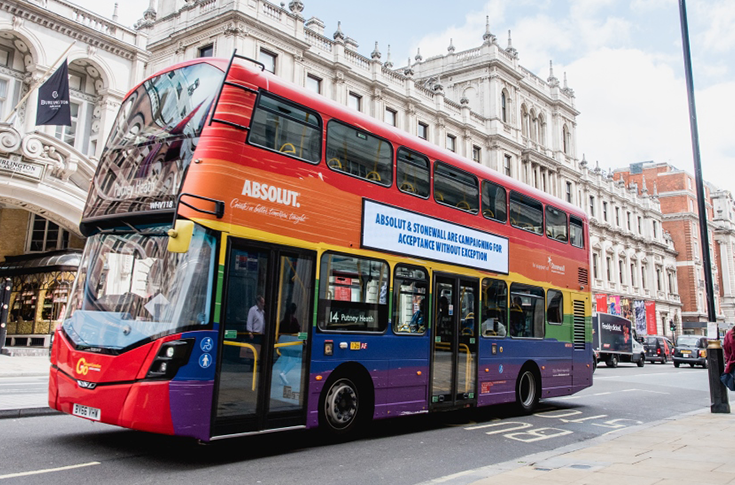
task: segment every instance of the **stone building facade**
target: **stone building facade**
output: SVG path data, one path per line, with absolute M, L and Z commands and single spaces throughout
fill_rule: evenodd
M 708 318 L 706 301 L 707 297 L 702 256 L 702 244 L 700 236 L 696 184 L 693 176 L 666 163 L 647 162 L 640 164 L 635 164 L 627 169 L 615 170 L 615 178 L 656 193 L 661 203 L 661 210 L 664 215 L 663 228 L 671 235 L 678 253 L 676 261 L 676 273 L 682 306 L 682 325 L 684 331 L 705 335 Z M 720 272 L 723 261 L 732 261 L 731 256 L 722 260 L 716 248 L 715 234 L 719 231 L 718 227 L 723 226 L 722 235 L 718 240 L 726 242 L 726 197 L 722 193 L 718 196 L 721 206 L 717 221 L 715 221 L 712 194 L 714 187 L 705 183 L 705 203 L 708 221 L 709 248 L 714 289 L 714 301 L 718 321 L 723 323 L 727 320 L 722 308 L 723 282 Z M 727 251 L 727 242 L 721 249 Z M 732 293 L 728 299 L 732 302 Z
M 646 313 L 647 333 L 673 337 L 682 333 L 682 320 L 676 262 L 677 251 L 671 234 L 663 228 L 663 216 L 659 197 L 642 187 L 640 192 L 635 182 L 627 184 L 623 179 L 615 179 L 612 171 L 604 172 L 597 167 L 591 169 L 584 161 L 580 184 L 590 218 L 590 231 L 592 288 L 594 292 L 598 311 L 619 304 L 621 313 L 635 319 L 637 310 Z
M 5 261 L 0 264 L 0 278 L 11 278 L 13 287 L 10 305 L 10 319 L 7 330 L 13 344 L 45 343 L 50 330 L 64 311 L 67 292 L 75 274 L 83 241 L 78 226 L 91 178 L 104 143 L 122 99 L 132 84 L 142 78 L 148 55 L 145 35 L 62 0 L 27 1 L 23 0 L 0 0 L 0 234 L 0 255 Z M 61 56 L 68 59 L 72 126 L 36 126 L 37 88 L 44 74 L 55 69 Z

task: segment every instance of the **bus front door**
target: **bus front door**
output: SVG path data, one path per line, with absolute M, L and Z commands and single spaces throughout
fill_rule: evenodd
M 476 402 L 477 362 L 477 353 L 479 326 L 477 310 L 478 306 L 478 281 L 452 275 L 437 275 L 434 282 L 433 337 L 431 408 L 460 407 Z
M 229 237 L 224 280 L 221 320 L 221 347 L 214 416 L 213 437 L 303 425 L 305 421 L 306 385 L 308 366 L 308 340 L 312 311 L 315 254 L 292 248 L 265 246 Z

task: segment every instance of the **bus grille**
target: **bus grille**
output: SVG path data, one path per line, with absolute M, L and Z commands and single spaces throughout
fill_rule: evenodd
M 587 286 L 589 282 L 588 271 L 587 269 L 582 268 L 578 268 L 578 283 L 581 285 Z
M 573 344 L 575 350 L 584 350 L 585 346 L 585 305 L 584 301 L 574 300 L 573 303 L 574 310 L 573 323 Z

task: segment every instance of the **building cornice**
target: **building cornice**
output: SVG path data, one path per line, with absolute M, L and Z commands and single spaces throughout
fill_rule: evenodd
M 5 11 L 24 20 L 60 33 L 68 37 L 127 60 L 133 60 L 137 57 L 146 58 L 150 55 L 148 51 L 133 44 L 120 40 L 109 34 L 92 28 L 64 17 L 61 15 L 24 0 L 18 0 L 10 2 L 4 0 L 0 0 L 0 9 Z M 125 27 L 109 21 L 104 22 L 113 30 L 118 29 L 125 29 Z M 131 37 L 139 35 L 130 30 Z

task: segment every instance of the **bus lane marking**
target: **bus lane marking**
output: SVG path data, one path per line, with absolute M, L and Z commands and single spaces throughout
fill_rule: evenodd
M 574 432 L 570 430 L 564 430 L 556 428 L 544 427 L 546 428 L 538 428 L 527 431 L 505 434 L 504 437 L 525 443 L 529 443 L 568 435 Z
M 634 425 L 640 425 L 644 422 L 636 420 L 624 418 L 617 418 L 619 419 L 614 419 L 606 421 L 603 423 L 592 423 L 592 425 L 602 427 L 617 429 L 623 428 L 629 426 L 625 424 L 618 424 L 619 422 L 626 421 L 630 421 Z
M 12 473 L 13 474 L 0 475 L 0 480 L 10 478 L 14 478 L 35 475 L 69 470 L 92 466 L 99 465 L 102 463 L 100 462 L 90 462 L 74 465 L 70 465 L 61 467 L 45 469 L 24 472 Z
M 504 433 L 528 428 L 533 426 L 529 423 L 506 421 L 502 422 L 498 422 L 482 425 L 465 428 L 467 430 L 488 429 L 486 428 L 506 427 L 502 429 L 498 429 L 485 432 L 489 435 Z

